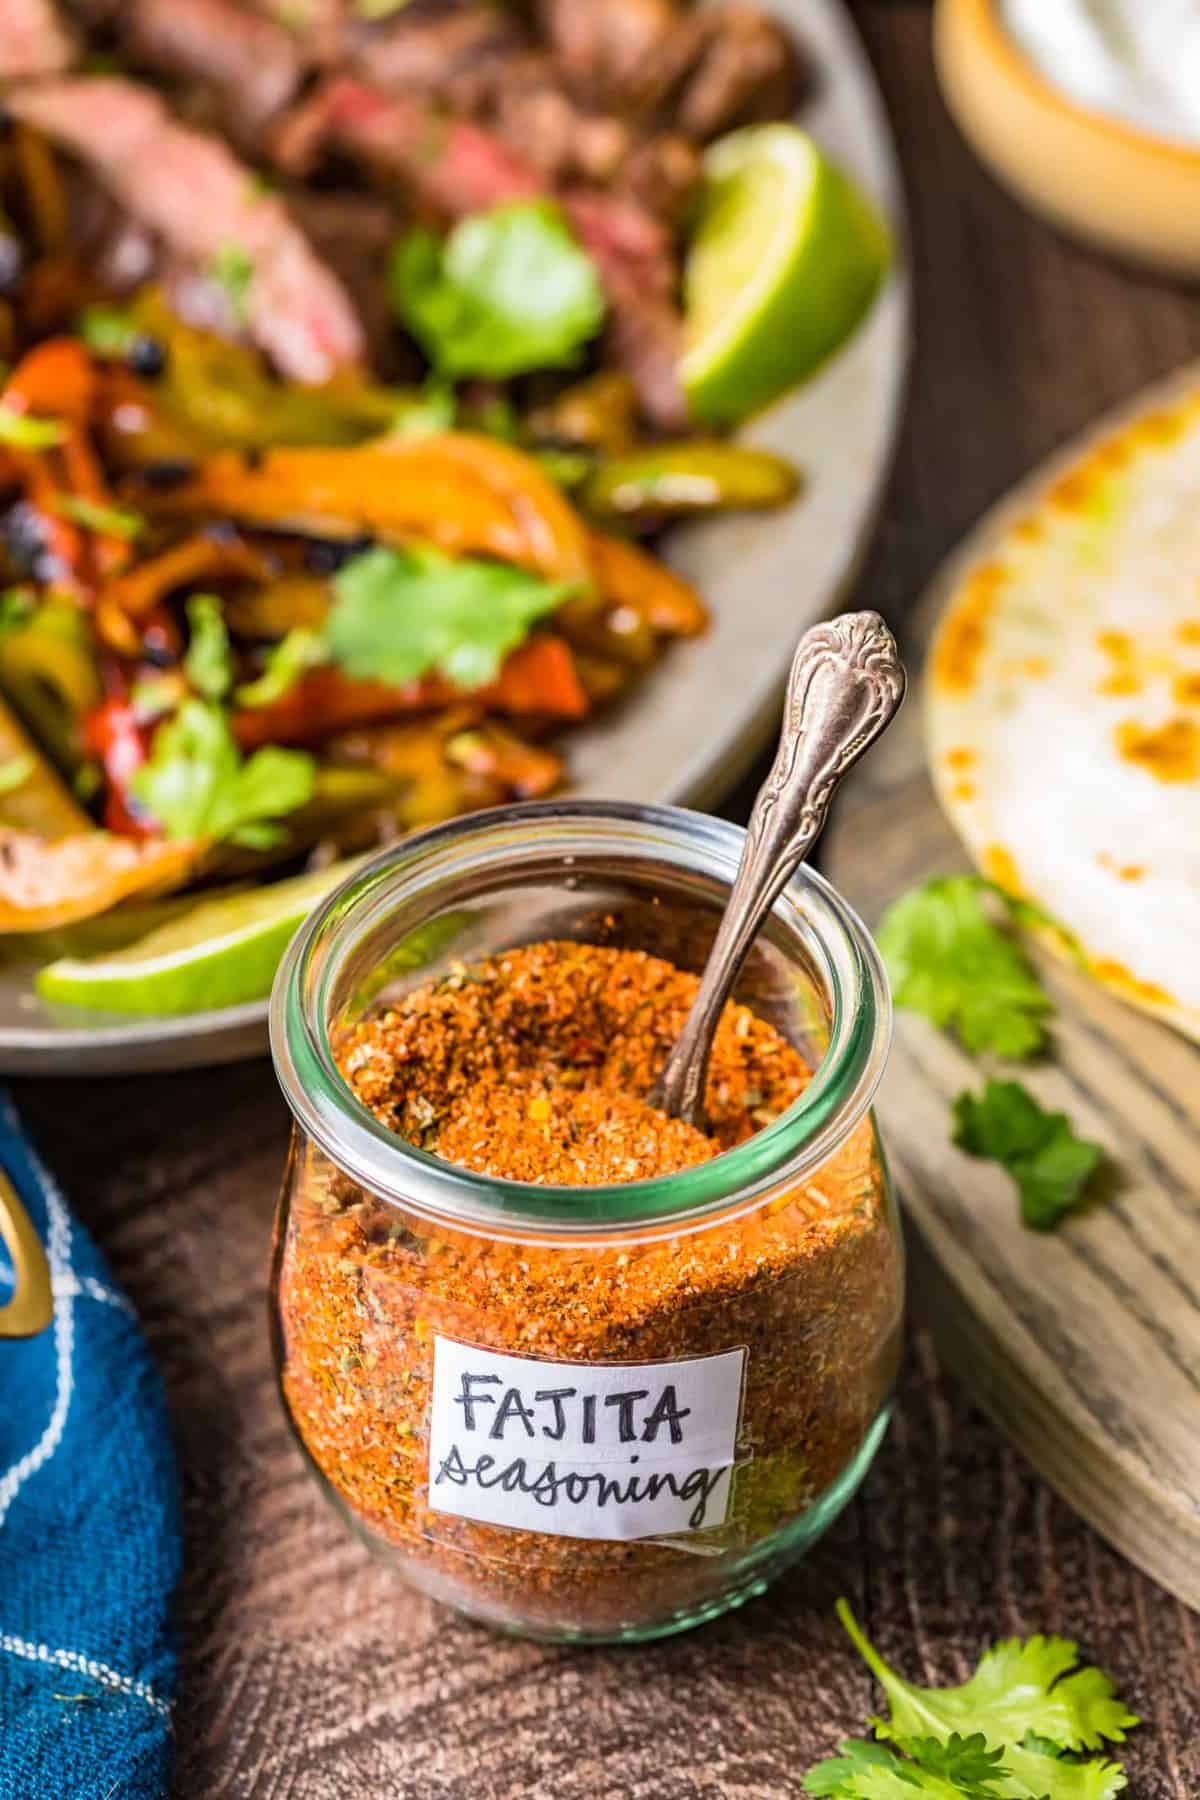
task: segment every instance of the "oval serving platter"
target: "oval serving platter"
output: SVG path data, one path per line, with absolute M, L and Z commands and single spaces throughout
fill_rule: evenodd
M 791 507 L 769 518 L 746 516 L 685 525 L 669 541 L 668 559 L 699 586 L 711 608 L 714 622 L 705 637 L 673 647 L 649 684 L 601 722 L 570 735 L 571 791 L 585 797 L 711 805 L 741 777 L 769 738 L 796 638 L 803 628 L 835 607 L 857 571 L 877 514 L 899 424 L 909 341 L 909 299 L 900 180 L 891 138 L 870 65 L 840 0 L 773 0 L 773 8 L 794 33 L 812 80 L 798 120 L 847 168 L 887 214 L 896 244 L 892 272 L 863 327 L 815 378 L 752 424 L 742 439 L 791 457 L 802 470 L 803 490 Z M 266 1050 L 266 1001 L 172 1018 L 76 1016 L 46 1008 L 33 990 L 31 966 L 0 967 L 0 1073 L 77 1075 L 179 1069 L 247 1058 Z

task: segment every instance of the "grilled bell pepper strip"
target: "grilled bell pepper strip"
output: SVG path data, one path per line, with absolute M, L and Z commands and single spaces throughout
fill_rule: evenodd
M 247 752 L 266 744 L 307 745 L 348 727 L 446 707 L 467 696 L 436 673 L 402 685 L 351 677 L 332 665 L 321 665 L 305 672 L 279 699 L 261 707 L 236 710 L 232 723 L 239 746 Z M 496 680 L 468 696 L 482 709 L 560 719 L 584 718 L 590 708 L 587 693 L 577 674 L 569 646 L 553 634 L 537 634 L 508 655 Z
M 240 540 L 195 535 L 143 562 L 104 588 L 103 599 L 134 621 L 144 620 L 168 594 L 186 585 L 212 583 L 231 578 L 266 582 L 275 574 L 275 564 L 266 553 Z
M 10 411 L 54 420 L 62 429 L 63 443 L 40 454 L 20 451 L 17 457 L 29 500 L 38 513 L 52 553 L 76 588 L 87 589 L 95 578 L 118 572 L 133 555 L 128 539 L 102 529 L 85 532 L 63 518 L 62 495 L 77 497 L 102 511 L 113 508 L 115 503 L 87 434 L 98 391 L 96 369 L 84 347 L 74 339 L 58 337 L 46 340 L 24 356 L 5 384 L 0 401 Z
M 92 822 L 8 706 L 0 700 L 0 770 L 11 769 L 21 777 L 0 794 L 0 828 L 39 833 L 49 837 L 63 837 L 92 830 Z
M 553 790 L 562 775 L 562 758 L 554 751 L 524 742 L 497 722 L 481 719 L 477 709 L 469 705 L 453 708 L 435 718 L 363 727 L 340 735 L 329 745 L 330 753 L 349 764 L 365 764 L 388 773 L 396 784 L 396 798 L 389 813 L 393 831 L 407 831 L 516 797 L 534 798 Z
M 630 608 L 661 636 L 695 636 L 706 630 L 708 612 L 698 593 L 684 578 L 631 542 L 596 532 L 591 539 L 593 566 L 598 587 L 612 606 Z
M 124 836 L 139 838 L 157 834 L 158 827 L 139 813 L 130 800 L 130 788 L 135 775 L 145 761 L 149 751 L 149 731 L 147 725 L 139 720 L 130 701 L 120 697 L 111 697 L 89 715 L 84 728 L 85 747 L 101 764 L 106 782 L 104 823 L 108 831 Z
M 531 458 L 507 445 L 465 434 L 450 433 L 409 440 L 391 439 L 351 449 L 289 449 L 269 451 L 256 461 L 234 453 L 220 453 L 201 464 L 193 478 L 162 494 L 145 493 L 145 509 L 161 515 L 215 514 L 272 526 L 325 527 L 330 519 L 404 541 L 420 536 L 452 554 L 482 553 L 532 568 L 552 579 L 587 585 L 592 577 L 587 532 L 580 518 Z
M 34 414 L 78 426 L 84 425 L 90 417 L 96 393 L 96 369 L 84 346 L 73 338 L 55 337 L 40 343 L 27 353 L 8 377 L 1 396 L 6 407 L 17 412 Z
M 500 782 L 508 794 L 521 799 L 541 798 L 557 786 L 562 774 L 563 758 L 553 751 L 527 742 L 495 721 L 489 720 L 456 732 L 444 741 L 444 756 L 449 763 L 473 775 L 491 778 Z
M 44 602 L 26 623 L 0 632 L 0 688 L 66 776 L 75 776 L 84 760 L 83 725 L 87 715 L 101 700 L 101 683 L 87 618 L 70 600 Z
M 574 656 L 576 670 L 593 707 L 606 706 L 615 700 L 628 686 L 633 675 L 629 666 L 614 658 L 585 651 Z
M 569 645 L 559 636 L 546 632 L 533 635 L 508 655 L 496 680 L 478 691 L 477 698 L 486 708 L 514 715 L 533 715 L 562 720 L 576 720 L 585 717 L 590 709 L 587 692 L 579 677 Z
M 566 388 L 545 405 L 536 409 L 528 421 L 535 441 L 557 445 L 581 446 L 615 455 L 624 453 L 635 443 L 638 408 L 637 392 L 629 377 L 617 371 L 603 370 Z
M 200 455 L 221 448 L 264 450 L 277 446 L 353 445 L 396 427 L 407 409 L 424 403 L 419 390 L 384 387 L 350 371 L 321 386 L 302 387 L 273 378 L 256 350 L 186 324 L 173 313 L 156 287 L 145 287 L 117 317 L 128 326 L 128 341 L 149 339 L 162 351 L 163 371 L 145 384 L 118 363 L 105 360 L 106 402 L 141 406 L 146 414 L 144 439 L 174 440 Z M 145 446 L 129 443 L 138 460 L 144 460 Z M 119 341 L 112 353 L 123 353 Z M 144 434 L 129 432 L 133 441 Z
M 270 580 L 266 585 L 245 589 L 230 595 L 224 604 L 227 627 L 238 637 L 251 640 L 270 641 L 281 639 L 295 628 L 318 630 L 323 626 L 331 601 L 329 581 L 319 576 L 288 571 Z
M 58 589 L 83 597 L 90 585 L 85 559 L 85 541 L 83 532 L 60 513 L 56 506 L 60 486 L 44 454 L 10 446 L 6 460 L 18 479 L 30 512 L 36 520 L 42 550 L 36 568 L 39 579 L 51 580 Z
M 795 497 L 800 479 L 791 464 L 767 452 L 716 442 L 699 440 L 644 448 L 598 461 L 574 492 L 581 509 L 597 520 L 618 520 L 644 528 L 689 514 L 739 509 L 765 509 L 783 506 Z

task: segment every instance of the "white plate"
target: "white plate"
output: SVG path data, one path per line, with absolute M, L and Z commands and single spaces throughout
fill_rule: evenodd
M 674 647 L 630 701 L 597 725 L 570 734 L 566 748 L 573 792 L 595 797 L 708 805 L 733 784 L 769 740 L 794 641 L 809 623 L 835 609 L 854 577 L 876 518 L 900 416 L 909 341 L 909 290 L 904 258 L 902 197 L 894 150 L 871 69 L 840 0 L 774 0 L 774 9 L 793 31 L 813 75 L 799 119 L 881 205 L 891 219 L 898 249 L 893 273 L 863 328 L 817 377 L 746 431 L 744 440 L 786 454 L 802 468 L 805 485 L 799 500 L 780 513 L 729 518 L 682 526 L 670 541 L 669 559 L 700 588 L 712 608 L 714 624 L 705 637 Z M 49 1013 L 31 988 L 32 968 L 0 971 L 0 1072 L 72 1074 L 180 1068 L 235 1060 L 263 1052 L 266 1046 L 266 1002 L 178 1018 L 84 1023 Z

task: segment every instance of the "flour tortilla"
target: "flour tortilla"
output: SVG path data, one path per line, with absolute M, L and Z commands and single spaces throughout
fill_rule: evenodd
M 1042 935 L 1122 996 L 1200 1041 L 1200 369 L 1193 368 L 1141 412 L 1102 433 L 986 524 L 966 562 L 956 567 L 930 655 L 926 692 L 927 744 L 938 797 L 983 872 L 1055 921 Z

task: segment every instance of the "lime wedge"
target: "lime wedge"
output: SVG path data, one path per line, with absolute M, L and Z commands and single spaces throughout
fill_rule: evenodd
M 685 331 L 680 373 L 692 413 L 707 424 L 731 426 L 808 376 L 849 335 L 870 306 L 886 268 L 889 250 L 887 230 L 877 211 L 805 133 L 790 125 L 749 126 L 718 141 L 706 152 L 699 216 L 684 270 Z
M 44 967 L 34 980 L 43 1001 L 112 1012 L 164 1016 L 211 1010 L 267 997 L 280 958 L 297 928 L 315 905 L 364 859 L 351 857 L 322 870 L 263 887 L 204 900 L 133 943 L 110 954 L 85 959 L 64 957 Z

